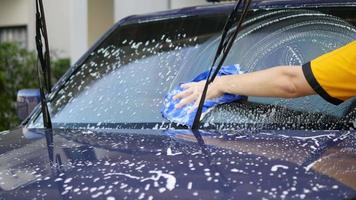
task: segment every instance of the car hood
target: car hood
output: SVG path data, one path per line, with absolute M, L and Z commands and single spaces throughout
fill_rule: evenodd
M 18 129 L 13 131 L 0 133 L 0 199 L 31 199 L 35 198 L 48 199 L 86 199 L 90 198 L 111 199 L 234 199 L 290 198 L 304 199 L 338 199 L 356 196 L 356 131 L 350 131 L 205 131 L 193 132 L 189 130 L 70 130 Z

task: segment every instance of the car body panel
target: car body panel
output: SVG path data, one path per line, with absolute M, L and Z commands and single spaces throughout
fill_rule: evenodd
M 65 130 L 18 129 L 0 136 L 0 197 L 14 199 L 34 198 L 59 199 L 77 199 L 119 197 L 130 199 L 165 199 L 169 198 L 182 199 L 241 199 L 281 198 L 332 199 L 349 198 L 356 195 L 356 184 L 355 153 L 356 131 L 271 131 L 267 132 L 235 131 L 193 132 L 186 130 Z

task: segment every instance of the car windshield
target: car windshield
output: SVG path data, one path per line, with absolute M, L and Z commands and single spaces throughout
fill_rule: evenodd
M 209 69 L 220 38 L 220 34 L 226 19 L 226 12 L 175 17 L 166 19 L 131 22 L 122 25 L 112 32 L 88 57 L 75 71 L 52 99 L 49 105 L 52 121 L 55 127 L 161 128 L 174 125 L 163 118 L 161 112 L 164 96 L 180 83 L 188 82 L 200 73 Z M 330 11 L 293 9 L 289 10 L 251 11 L 226 60 L 224 65 L 239 64 L 245 73 L 279 65 L 300 65 L 322 54 L 342 46 L 356 39 L 356 31 L 355 26 Z M 311 96 L 294 99 L 251 97 L 246 100 L 218 106 L 204 117 L 202 126 L 208 128 L 238 128 L 246 126 L 303 129 L 307 128 L 318 129 L 332 129 L 344 127 L 355 119 L 355 104 L 353 98 L 338 106 L 328 103 L 319 96 Z M 30 123 L 29 127 L 41 127 L 43 123 L 40 116 Z M 345 10 L 339 8 L 332 11 L 336 14 L 338 10 L 345 15 Z

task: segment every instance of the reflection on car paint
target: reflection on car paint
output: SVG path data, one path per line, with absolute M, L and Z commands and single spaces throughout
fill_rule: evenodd
M 53 137 L 44 130 L 29 129 L 24 134 L 32 131 L 31 135 L 43 135 L 39 137 L 25 138 L 21 129 L 12 137 L 17 137 L 27 153 L 33 157 L 23 160 L 23 155 L 14 146 L 0 157 L 1 178 L 0 187 L 5 191 L 2 196 L 18 191 L 19 199 L 26 195 L 45 199 L 48 191 L 58 190 L 58 195 L 65 199 L 88 198 L 113 198 L 118 196 L 129 199 L 165 199 L 168 195 L 178 199 L 218 199 L 293 198 L 304 199 L 345 198 L 355 195 L 356 184 L 347 178 L 355 176 L 356 170 L 349 165 L 343 165 L 344 162 L 355 162 L 353 158 L 346 156 L 354 154 L 353 146 L 356 141 L 356 133 L 352 131 L 345 132 L 335 131 L 317 131 L 310 133 L 296 131 L 286 134 L 282 131 L 260 132 L 253 133 L 246 131 L 224 132 L 212 131 L 192 132 L 188 130 L 150 131 L 145 130 L 87 131 L 83 134 L 80 130 L 53 130 Z M 44 145 L 48 147 L 48 153 L 41 151 Z M 1 144 L 2 148 L 7 146 L 11 144 Z M 22 155 L 15 160 L 16 155 Z M 48 160 L 54 160 L 50 165 Z

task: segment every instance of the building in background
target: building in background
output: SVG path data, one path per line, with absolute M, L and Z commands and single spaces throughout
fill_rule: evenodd
M 70 58 L 72 63 L 76 62 L 83 53 L 108 29 L 116 22 L 127 16 L 135 14 L 141 14 L 165 10 L 191 6 L 208 4 L 206 0 L 60 0 L 43 0 L 46 16 L 47 26 L 51 51 L 54 58 Z M 35 50 L 35 0 L 0 0 L 0 42 L 9 41 L 18 42 L 21 46 L 30 50 Z

